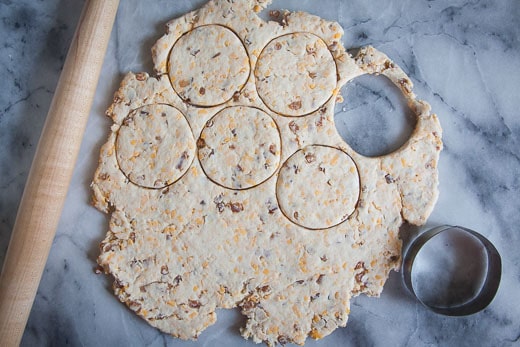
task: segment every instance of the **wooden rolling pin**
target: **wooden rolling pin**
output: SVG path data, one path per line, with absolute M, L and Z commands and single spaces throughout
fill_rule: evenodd
M 55 234 L 77 158 L 93 100 L 108 43 L 117 11 L 119 0 L 89 0 L 85 4 L 64 65 L 44 126 L 23 194 L 0 278 L 0 346 L 19 346 Z

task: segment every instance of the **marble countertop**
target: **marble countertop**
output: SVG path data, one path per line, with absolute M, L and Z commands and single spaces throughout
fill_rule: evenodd
M 417 95 L 431 104 L 442 125 L 444 146 L 440 162 L 440 198 L 426 226 L 420 228 L 404 227 L 403 236 L 441 224 L 461 225 L 476 230 L 490 239 L 502 255 L 503 268 L 501 285 L 492 305 L 477 314 L 458 318 L 441 316 L 427 310 L 411 298 L 397 273 L 392 273 L 380 298 L 358 297 L 353 299 L 347 327 L 338 329 L 330 336 L 320 341 L 308 340 L 307 346 L 505 346 L 520 345 L 520 213 L 520 119 L 517 103 L 520 99 L 520 2 L 512 0 L 351 1 L 327 0 L 319 1 L 275 0 L 273 8 L 301 9 L 340 23 L 345 30 L 344 46 L 352 48 L 370 44 L 386 53 L 411 76 Z M 253 342 L 241 339 L 238 328 L 245 323 L 237 310 L 218 311 L 218 323 L 206 330 L 197 341 L 184 342 L 160 333 L 131 312 L 113 296 L 109 277 L 94 273 L 99 243 L 105 235 L 108 219 L 90 205 L 90 183 L 97 164 L 99 150 L 111 126 L 104 113 L 123 75 L 129 71 L 152 71 L 150 47 L 163 34 L 165 22 L 201 5 L 204 1 L 122 0 L 110 41 L 96 95 L 65 207 L 22 341 L 22 346 L 254 346 Z M 19 202 L 35 149 L 72 36 L 83 5 L 82 1 L 19 1 L 1 0 L 0 5 L 0 77 L 4 81 L 0 95 L 0 264 L 4 258 Z M 411 130 L 408 113 L 398 94 L 381 78 L 365 77 L 355 80 L 341 91 L 347 101 L 337 108 L 336 122 L 345 139 L 360 152 L 376 154 L 395 149 Z

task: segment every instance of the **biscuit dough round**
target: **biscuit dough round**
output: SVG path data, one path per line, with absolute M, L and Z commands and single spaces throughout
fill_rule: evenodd
M 246 338 L 272 346 L 287 343 L 303 344 L 307 337 L 319 339 L 346 325 L 352 298 L 360 294 L 379 296 L 391 270 L 398 270 L 401 260 L 400 226 L 405 222 L 420 225 L 425 223 L 437 199 L 438 172 L 437 165 L 442 145 L 440 123 L 426 102 L 416 99 L 409 77 L 384 54 L 371 47 L 361 48 L 355 57 L 350 56 L 341 43 L 343 30 L 340 25 L 303 12 L 283 13 L 283 24 L 263 21 L 257 14 L 270 0 L 210 0 L 205 6 L 167 23 L 167 33 L 157 41 L 152 50 L 156 78 L 144 73 L 128 73 L 123 80 L 107 113 L 113 122 L 108 140 L 101 148 L 99 165 L 92 184 L 94 206 L 111 216 L 107 233 L 100 246 L 99 265 L 114 278 L 114 293 L 135 313 L 162 331 L 183 339 L 194 339 L 216 320 L 218 309 L 238 307 L 247 320 L 240 332 Z M 384 156 L 368 158 L 356 153 L 338 134 L 334 123 L 335 89 L 364 73 L 384 75 L 398 87 L 417 118 L 416 127 L 407 142 L 396 151 Z M 227 167 L 226 160 L 236 167 L 241 158 L 255 155 L 251 169 L 273 161 L 274 174 L 266 179 L 271 170 L 252 172 L 250 177 Z M 167 103 L 174 121 L 164 122 L 160 116 L 150 123 L 135 110 L 163 107 Z M 166 151 L 154 152 L 155 131 L 168 132 Z M 242 55 L 244 49 L 251 60 L 230 63 L 227 58 L 212 66 L 211 59 Z M 313 67 L 322 88 L 305 86 L 313 77 L 297 73 Z M 206 80 L 223 88 L 197 96 L 196 92 Z M 266 137 L 275 140 L 279 133 L 280 142 L 274 154 L 261 145 Z M 196 82 L 198 88 L 176 86 L 177 74 Z M 219 55 L 209 38 L 220 40 L 220 35 L 231 38 L 218 44 L 227 50 Z M 193 107 L 193 97 L 200 97 L 206 106 L 226 102 L 215 107 Z M 280 76 L 263 85 L 270 66 Z M 234 140 L 233 127 L 240 138 L 235 149 L 224 146 Z M 298 48 L 299 56 L 282 49 L 282 43 Z M 177 179 L 162 189 L 146 189 L 143 183 L 153 188 L 159 175 L 158 187 Z M 249 65 L 262 74 L 247 78 Z M 205 153 L 206 141 L 219 151 Z M 222 73 L 223 77 L 204 76 L 207 71 Z M 186 158 L 180 171 L 175 169 L 184 153 Z M 227 183 L 234 175 L 241 188 Z M 172 63 L 171 54 L 187 56 Z M 200 160 L 192 160 L 198 143 Z M 138 185 L 128 181 L 146 175 Z M 317 48 L 307 52 L 307 43 L 315 43 Z M 246 81 L 242 89 L 236 76 Z M 222 129 L 212 134 L 216 122 Z M 205 136 L 195 141 L 191 133 Z M 235 45 L 234 37 L 244 45 Z M 236 156 L 238 146 L 244 151 Z M 205 127 L 212 119 L 213 127 Z M 249 184 L 263 182 L 246 189 Z M 301 100 L 290 99 L 296 94 Z
M 188 169 L 195 155 L 195 142 L 189 124 L 181 112 L 172 106 L 161 104 L 153 104 L 141 107 L 130 112 L 119 129 L 116 144 L 116 150 L 119 167 L 132 183 L 147 188 L 164 188 L 179 179 Z
M 170 54 L 168 69 L 170 80 L 175 91 L 184 101 L 197 106 L 213 106 L 221 104 L 229 100 L 235 92 L 240 91 L 245 84 L 250 74 L 249 58 L 245 49 L 239 38 L 229 29 L 220 25 L 204 25 L 196 28 L 180 37 L 174 45 Z
M 267 106 L 273 111 L 283 115 L 292 116 L 302 116 L 317 110 L 332 96 L 337 83 L 335 62 L 331 53 L 322 39 L 311 33 L 298 32 L 275 38 L 264 48 L 259 58 L 254 72 L 259 95 Z
M 279 165 L 281 149 L 280 135 L 276 124 L 271 117 L 258 108 L 239 106 L 223 109 L 207 122 L 197 142 L 199 159 L 206 175 L 216 183 L 231 189 L 243 189 L 252 187 L 261 183 L 273 175 Z
M 313 145 L 306 147 L 292 155 L 282 166 L 277 180 L 277 196 L 280 207 L 286 216 L 294 223 L 310 229 L 320 229 L 329 228 L 346 220 L 354 210 L 359 197 L 359 176 L 357 168 L 351 157 L 339 149 L 327 146 Z

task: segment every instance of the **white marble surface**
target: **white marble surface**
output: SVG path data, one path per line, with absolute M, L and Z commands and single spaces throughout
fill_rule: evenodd
M 429 312 L 412 299 L 402 285 L 400 275 L 393 272 L 380 299 L 361 296 L 353 300 L 348 325 L 320 341 L 308 340 L 308 346 L 505 346 L 520 345 L 520 212 L 520 115 L 516 105 L 520 100 L 520 3 L 516 0 L 345 1 L 275 0 L 273 8 L 301 9 L 338 22 L 345 28 L 344 46 L 355 47 L 370 44 L 385 52 L 412 77 L 417 95 L 431 104 L 443 125 L 445 147 L 440 160 L 440 198 L 427 225 L 458 224 L 480 231 L 494 243 L 502 255 L 503 273 L 500 289 L 493 303 L 481 313 L 461 318 L 445 317 Z M 237 331 L 244 322 L 238 311 L 218 311 L 218 323 L 206 330 L 197 342 L 183 342 L 160 333 L 132 313 L 113 296 L 108 277 L 94 274 L 99 241 L 104 237 L 108 219 L 89 205 L 89 185 L 97 162 L 99 149 L 107 134 L 109 123 L 103 114 L 122 76 L 128 71 L 152 71 L 149 48 L 163 32 L 163 25 L 167 20 L 200 6 L 205 1 L 156 1 L 122 0 L 104 64 L 101 78 L 64 211 L 22 342 L 22 346 L 252 346 L 253 342 L 243 340 Z M 0 77 L 3 83 L 0 98 L 0 264 L 4 257 L 19 201 L 38 139 L 83 2 L 79 1 L 20 1 L 0 0 Z M 348 101 L 337 108 L 337 124 L 347 140 L 361 152 L 374 153 L 396 148 L 410 130 L 406 107 L 384 79 L 362 77 L 342 91 Z M 425 229 L 406 228 L 411 234 Z

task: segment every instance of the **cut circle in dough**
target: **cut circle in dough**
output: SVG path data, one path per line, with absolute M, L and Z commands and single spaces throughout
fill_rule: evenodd
M 313 112 L 320 108 L 332 96 L 337 85 L 336 65 L 332 55 L 324 41 L 314 34 L 303 32 L 298 32 L 278 37 L 269 42 L 260 55 L 254 71 L 258 93 L 261 98 L 268 108 L 277 113 L 288 116 L 302 116 Z
M 244 189 L 253 187 L 263 182 L 273 175 L 277 169 L 280 161 L 281 143 L 279 130 L 273 119 L 263 111 L 255 107 L 237 106 L 223 109 L 206 123 L 197 142 L 199 160 L 206 175 L 216 183 L 230 189 Z
M 337 148 L 320 145 L 310 145 L 296 152 L 282 165 L 277 181 L 276 192 L 280 207 L 285 216 L 296 224 L 309 229 L 323 229 L 335 226 L 346 220 L 354 211 L 359 200 L 360 186 L 359 174 L 355 163 L 349 155 Z
M 178 39 L 171 50 L 168 63 L 168 73 L 173 88 L 180 97 L 186 102 L 196 106 L 208 107 L 222 104 L 231 99 L 235 92 L 240 91 L 246 83 L 250 73 L 249 57 L 241 41 L 233 31 L 221 25 L 204 25 L 189 31 Z
M 118 164 L 121 170 L 131 182 L 139 186 L 158 189 L 166 187 L 179 179 L 188 169 L 192 162 L 195 155 L 195 141 L 190 127 L 184 115 L 174 107 L 164 104 L 151 104 L 131 111 L 119 129 L 115 146 Z

